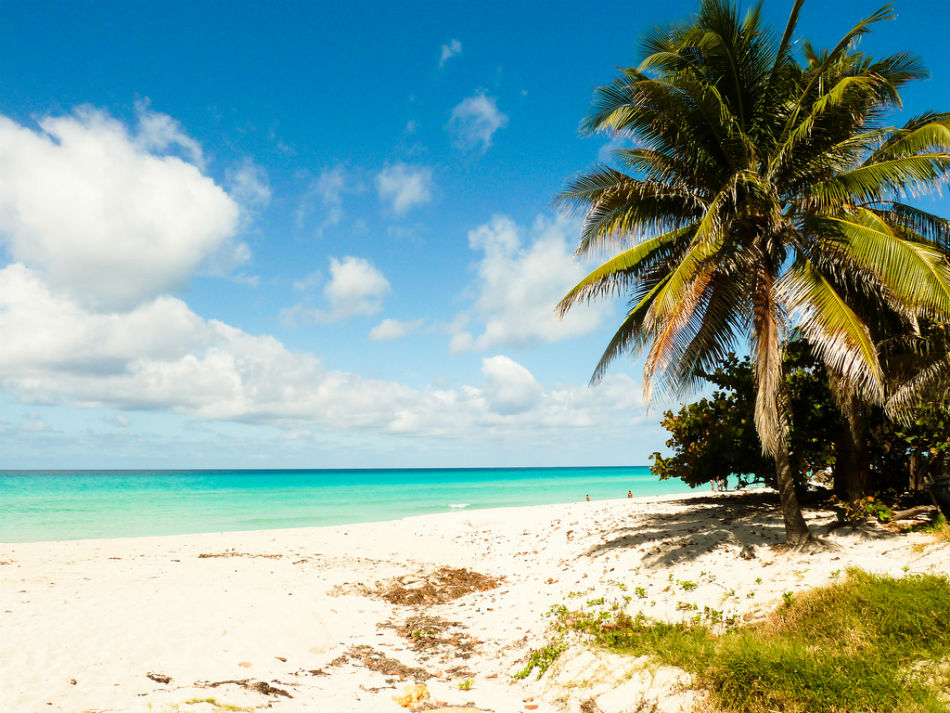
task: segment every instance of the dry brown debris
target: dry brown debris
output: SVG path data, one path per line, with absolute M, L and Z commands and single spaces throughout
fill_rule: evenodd
M 419 575 L 406 575 L 378 583 L 376 590 L 371 590 L 374 595 L 391 603 L 403 606 L 433 605 L 446 603 L 471 593 L 485 591 L 498 587 L 504 579 L 479 573 L 463 568 L 442 567 L 437 570 Z
M 378 626 L 393 629 L 408 641 L 411 648 L 418 653 L 443 653 L 447 648 L 452 655 L 462 658 L 469 658 L 480 641 L 463 631 L 462 623 L 450 621 L 437 617 L 421 614 L 410 617 L 401 625 L 389 622 Z
M 497 587 L 504 581 L 504 577 L 494 577 L 462 568 L 443 567 L 433 571 L 400 576 L 376 582 L 374 586 L 370 587 L 362 583 L 339 585 L 330 591 L 330 595 L 357 595 L 380 599 L 402 606 L 436 605 L 449 602 L 471 593 L 490 590 Z
M 234 685 L 266 695 L 283 696 L 289 698 L 293 697 L 289 692 L 283 689 L 275 687 L 264 681 L 252 681 L 249 679 L 243 679 L 239 680 L 227 680 L 211 682 L 195 682 L 195 686 L 201 688 L 215 688 L 220 686 L 229 684 Z
M 348 662 L 352 662 L 378 672 L 385 676 L 394 677 L 401 679 L 411 679 L 417 682 L 423 682 L 436 676 L 422 668 L 408 666 L 396 659 L 391 658 L 367 645 L 358 645 L 350 648 L 342 655 L 331 662 L 329 666 L 338 666 Z
M 197 556 L 199 558 L 224 558 L 237 557 L 256 558 L 279 559 L 284 555 L 278 554 L 263 554 L 245 553 L 229 550 L 221 553 L 202 553 Z

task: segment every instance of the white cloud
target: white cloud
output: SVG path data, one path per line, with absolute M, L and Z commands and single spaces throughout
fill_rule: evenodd
M 330 279 L 321 291 L 327 304 L 326 310 L 302 302 L 282 312 L 282 318 L 287 324 L 298 324 L 311 322 L 326 324 L 344 320 L 356 316 L 377 314 L 382 308 L 383 297 L 390 291 L 390 284 L 383 274 L 365 259 L 348 255 L 341 260 L 330 257 Z M 306 291 L 317 285 L 321 277 L 315 273 L 293 284 L 297 291 Z
M 171 144 L 189 146 L 173 119 L 141 110 L 139 135 L 131 136 L 123 125 L 105 114 L 86 107 L 69 116 L 41 119 L 38 131 L 21 126 L 5 117 L 0 117 L 0 241 L 5 243 L 12 258 L 40 272 L 49 285 L 89 304 L 112 308 L 128 308 L 185 284 L 190 275 L 209 258 L 226 251 L 237 226 L 239 211 L 234 201 L 195 166 L 176 156 L 156 154 Z
M 370 339 L 379 341 L 400 339 L 415 331 L 424 324 L 422 319 L 416 320 L 411 322 L 407 322 L 386 318 L 379 324 L 372 328 L 368 335 Z
M 403 163 L 397 163 L 383 169 L 376 177 L 376 185 L 380 200 L 387 203 L 395 215 L 403 215 L 416 206 L 426 204 L 432 200 L 432 172 L 430 168 L 409 166 Z
M 519 414 L 529 410 L 537 405 L 542 397 L 542 390 L 531 373 L 524 367 L 506 356 L 499 355 L 483 359 L 482 372 L 484 376 L 484 393 L 490 407 L 493 412 L 503 415 Z
M 269 204 L 272 194 L 267 173 L 264 168 L 256 164 L 250 158 L 246 158 L 237 168 L 230 169 L 225 173 L 230 189 L 230 195 L 248 210 L 261 210 Z
M 130 422 L 125 416 L 118 414 L 119 415 L 107 416 L 103 416 L 102 421 L 108 424 L 122 428 L 126 428 L 130 426 Z
M 462 52 L 462 46 L 459 40 L 453 38 L 449 43 L 441 46 L 441 50 L 439 64 L 439 68 L 443 67 L 446 61 L 458 55 Z
M 475 296 L 473 307 L 464 315 L 469 321 L 485 325 L 477 336 L 459 326 L 450 343 L 450 351 L 462 352 L 501 347 L 524 346 L 540 342 L 554 342 L 590 332 L 614 309 L 606 302 L 575 306 L 562 320 L 553 311 L 560 299 L 586 274 L 587 268 L 574 259 L 570 246 L 580 232 L 577 222 L 566 218 L 550 219 L 538 218 L 530 231 L 531 237 L 527 245 L 523 245 L 519 228 L 510 218 L 500 215 L 469 233 L 469 247 L 483 254 L 477 265 L 477 278 L 472 286 Z
M 353 184 L 354 179 L 342 165 L 337 166 L 323 170 L 316 179 L 311 182 L 301 200 L 296 213 L 297 225 L 302 225 L 306 216 L 314 210 L 315 204 L 319 203 L 323 210 L 323 219 L 317 227 L 317 234 L 321 235 L 326 228 L 339 224 L 343 219 L 345 214 L 343 208 L 343 195 L 347 190 L 356 191 L 363 190 L 357 185 Z
M 484 153 L 491 144 L 493 134 L 508 124 L 509 117 L 499 110 L 495 99 L 486 95 L 483 91 L 479 91 L 473 96 L 465 99 L 453 108 L 447 128 L 455 135 L 457 145 L 463 148 L 473 148 L 480 147 Z
M 315 189 L 325 206 L 339 206 L 342 202 L 342 194 L 346 185 L 346 177 L 344 169 L 341 165 L 336 167 L 322 171 L 315 185 Z
M 177 147 L 188 161 L 203 169 L 206 163 L 200 144 L 195 140 L 186 134 L 180 123 L 170 116 L 152 111 L 149 107 L 149 101 L 145 100 L 136 103 L 136 109 L 138 124 L 135 142 L 147 153 L 166 153 L 171 149 Z
M 123 313 L 95 312 L 67 297 L 50 292 L 35 272 L 18 263 L 0 270 L 0 333 L 19 335 L 0 350 L 0 387 L 32 403 L 66 402 L 79 407 L 171 411 L 203 419 L 273 424 L 296 433 L 312 428 L 337 433 L 368 429 L 382 433 L 433 436 L 481 442 L 487 437 L 516 440 L 526 434 L 564 434 L 564 429 L 587 428 L 623 430 L 644 415 L 636 384 L 626 375 L 610 375 L 599 388 L 559 386 L 544 390 L 525 367 L 501 355 L 483 360 L 483 384 L 452 389 L 431 387 L 417 389 L 396 382 L 371 379 L 353 373 L 327 370 L 313 355 L 291 351 L 271 336 L 253 336 L 219 321 L 202 319 L 177 298 L 163 296 Z

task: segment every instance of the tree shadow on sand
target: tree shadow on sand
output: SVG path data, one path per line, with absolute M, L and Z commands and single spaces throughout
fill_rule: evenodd
M 784 525 L 779 507 L 779 495 L 768 491 L 736 493 L 723 496 L 692 497 L 668 502 L 685 508 L 675 513 L 646 513 L 639 516 L 636 526 L 620 527 L 603 533 L 604 541 L 586 550 L 585 556 L 596 557 L 623 549 L 637 549 L 644 552 L 643 562 L 648 566 L 664 566 L 690 561 L 718 548 L 730 547 L 739 549 L 739 556 L 749 559 L 756 557 L 753 548 L 759 546 L 783 546 L 785 539 Z M 819 536 L 828 533 L 829 527 L 811 523 L 814 534 Z M 875 537 L 888 535 L 888 533 L 870 532 L 862 529 L 862 536 Z

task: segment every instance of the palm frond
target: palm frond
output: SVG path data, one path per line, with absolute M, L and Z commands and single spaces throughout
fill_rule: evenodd
M 845 203 L 855 203 L 881 201 L 908 196 L 914 197 L 926 194 L 939 184 L 947 181 L 950 170 L 950 152 L 934 152 L 896 158 L 865 165 L 816 183 L 808 191 L 809 198 L 820 207 L 835 206 Z
M 562 205 L 575 210 L 583 209 L 586 213 L 577 254 L 583 254 L 610 246 L 611 239 L 617 236 L 632 236 L 653 231 L 663 231 L 680 227 L 693 221 L 704 213 L 705 203 L 700 197 L 674 185 L 633 179 L 607 166 L 598 166 L 593 171 L 574 178 L 554 200 Z
M 837 254 L 852 269 L 858 269 L 870 276 L 890 295 L 894 296 L 911 311 L 943 317 L 950 316 L 950 268 L 945 253 L 932 246 L 904 238 L 875 211 L 858 207 L 852 215 L 843 214 L 816 219 L 813 224 L 820 228 L 827 226 L 844 238 L 837 246 L 841 251 Z
M 871 400 L 880 401 L 883 395 L 883 378 L 875 343 L 866 325 L 824 275 L 819 272 L 810 261 L 802 260 L 787 272 L 776 286 L 776 290 L 805 336 L 826 364 L 845 379 L 849 385 Z
M 905 425 L 912 423 L 917 410 L 921 405 L 944 402 L 947 400 L 947 391 L 950 386 L 950 359 L 942 359 L 918 370 L 916 374 L 900 386 L 885 403 L 885 411 L 889 417 Z
M 594 385 L 600 382 L 606 373 L 609 366 L 619 355 L 627 353 L 635 355 L 641 350 L 651 336 L 643 327 L 643 322 L 655 296 L 664 286 L 667 278 L 663 278 L 651 289 L 632 307 L 608 344 L 595 369 L 590 380 L 590 384 Z
M 562 316 L 578 301 L 585 301 L 621 292 L 629 288 L 632 282 L 641 276 L 645 267 L 652 267 L 651 259 L 659 253 L 667 254 L 679 244 L 687 242 L 696 226 L 687 226 L 650 239 L 624 251 L 605 262 L 586 276 L 562 298 L 555 310 Z

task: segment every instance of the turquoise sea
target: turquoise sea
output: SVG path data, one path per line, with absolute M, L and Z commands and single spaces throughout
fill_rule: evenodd
M 680 480 L 659 482 L 645 466 L 621 467 L 460 469 L 108 471 L 0 471 L 0 542 L 16 542 L 287 528 L 388 520 L 423 514 L 485 508 L 559 503 L 624 497 L 630 489 L 637 497 L 690 491 Z

